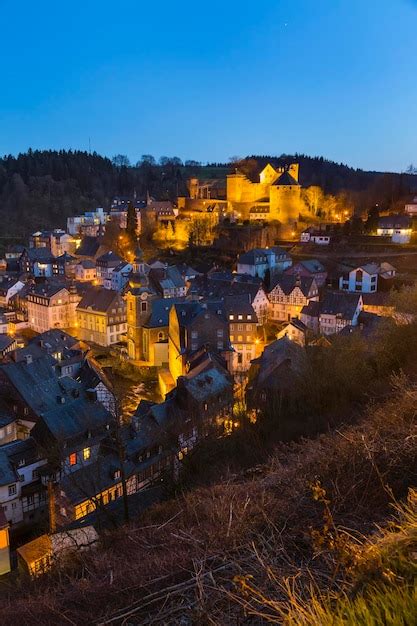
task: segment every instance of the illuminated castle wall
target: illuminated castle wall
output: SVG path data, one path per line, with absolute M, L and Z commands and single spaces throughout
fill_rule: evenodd
M 237 212 L 244 219 L 258 218 L 260 213 L 264 212 L 266 220 L 278 220 L 283 223 L 290 223 L 298 220 L 299 214 L 304 208 L 301 198 L 301 187 L 298 181 L 299 175 L 299 164 L 292 164 L 287 167 L 274 167 L 268 163 L 259 176 L 259 182 L 253 182 L 244 174 L 238 172 L 227 176 L 227 196 L 228 208 Z

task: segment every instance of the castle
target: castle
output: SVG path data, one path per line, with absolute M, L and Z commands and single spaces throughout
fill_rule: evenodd
M 279 166 L 269 163 L 259 173 L 256 181 L 252 180 L 246 175 L 238 170 L 234 173 L 227 175 L 226 181 L 220 179 L 200 180 L 194 177 L 188 181 L 189 198 L 179 198 L 179 207 L 187 212 L 210 210 L 210 206 L 216 206 L 224 214 L 233 214 L 241 220 L 260 221 L 272 221 L 276 220 L 284 224 L 293 225 L 299 218 L 299 213 L 305 209 L 301 197 L 301 186 L 299 182 L 299 164 L 294 163 L 288 166 Z
M 259 174 L 259 182 L 254 182 L 245 175 L 237 171 L 227 176 L 227 199 L 229 208 L 237 212 L 242 219 L 257 220 L 262 219 L 266 221 L 278 220 L 283 223 L 292 223 L 298 220 L 301 207 L 301 187 L 298 181 L 299 175 L 299 164 L 292 164 L 287 167 L 282 166 L 276 167 L 268 163 Z

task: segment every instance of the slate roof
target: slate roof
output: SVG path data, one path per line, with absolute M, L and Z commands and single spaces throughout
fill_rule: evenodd
M 411 227 L 411 217 L 404 215 L 392 215 L 388 216 L 381 217 L 378 221 L 378 228 L 385 229 L 406 229 Z
M 27 439 L 14 441 L 2 446 L 1 449 L 5 451 L 10 461 L 16 469 L 19 465 L 20 462 L 22 466 L 32 464 L 39 460 L 40 456 L 38 447 L 34 438 L 29 436 Z
M 292 267 L 285 272 L 288 273 L 295 272 L 298 265 L 300 265 L 304 268 L 309 272 L 314 274 L 315 273 L 321 273 L 326 271 L 324 266 L 319 260 L 315 259 L 307 259 L 301 261 L 297 263 Z
M 251 303 L 251 299 L 249 294 L 238 295 L 226 296 L 224 299 L 224 309 L 227 314 L 232 314 L 236 315 L 240 314 L 248 316 L 251 316 L 251 322 L 257 322 L 257 316 L 255 312 Z
M 327 292 L 323 300 L 320 304 L 320 313 L 326 315 L 339 315 L 341 318 L 349 321 L 353 319 L 354 315 L 361 300 L 361 294 L 348 293 L 344 292 Z
M 16 278 L 4 278 L 0 283 L 0 294 L 4 295 L 5 296 L 9 290 L 11 288 L 19 282 L 20 281 Z
M 389 292 L 384 292 L 378 291 L 380 292 L 367 293 L 363 293 L 362 296 L 363 304 L 370 306 L 389 306 L 390 295 Z
M 145 328 L 149 328 L 168 327 L 169 323 L 169 314 L 171 309 L 174 304 L 178 304 L 185 300 L 178 298 L 160 298 L 152 301 L 151 308 L 151 314 L 148 320 L 144 325 Z
M 94 269 L 96 266 L 94 262 L 90 259 L 84 259 L 79 262 L 79 266 L 80 265 L 85 269 Z
M 17 391 L 26 403 L 33 411 L 38 416 L 42 413 L 56 406 L 58 397 L 63 396 L 70 398 L 72 390 L 80 389 L 80 384 L 68 377 L 58 378 L 51 364 L 51 360 L 49 356 L 43 356 L 28 364 L 24 361 L 16 363 L 10 362 L 0 364 L 0 373 L 6 377 Z
M 15 339 L 6 334 L 0 334 L 0 353 L 2 352 L 11 346 L 15 341 Z
M 202 363 L 187 374 L 187 376 L 180 377 L 176 384 L 182 385 L 187 391 L 196 401 L 200 402 L 204 400 L 208 400 L 213 396 L 223 393 L 231 388 L 231 381 L 225 370 L 222 370 L 213 363 L 212 367 L 207 367 L 206 363 Z
M 317 301 L 310 300 L 309 303 L 302 308 L 301 313 L 302 315 L 306 315 L 312 317 L 318 318 L 320 313 L 320 306 L 321 302 Z
M 102 265 L 108 267 L 117 267 L 121 263 L 123 259 L 113 251 L 109 251 L 99 256 L 96 260 L 96 264 L 100 266 Z
M 69 500 L 74 504 L 84 501 L 108 488 L 121 482 L 121 478 L 115 478 L 114 475 L 115 470 L 120 469 L 120 461 L 115 453 L 101 456 L 94 462 L 84 466 L 77 470 L 63 477 L 60 482 L 60 487 L 65 493 Z M 135 471 L 135 465 L 128 461 L 125 461 L 124 468 L 127 477 Z
M 252 386 L 274 386 L 278 381 L 276 375 L 276 370 L 286 363 L 296 371 L 300 368 L 303 362 L 305 353 L 304 349 L 295 342 L 285 336 L 274 341 L 266 346 L 261 356 L 251 361 L 253 365 L 259 365 L 259 370 Z
M 85 436 L 89 429 L 94 435 L 97 430 L 104 429 L 106 425 L 111 423 L 112 417 L 108 410 L 99 402 L 93 402 L 84 397 L 80 397 L 69 402 L 70 403 L 58 404 L 55 400 L 55 407 L 42 414 L 42 419 L 50 432 L 58 441 L 63 441 L 69 439 L 74 439 L 81 436 Z
M 300 186 L 300 185 L 291 174 L 287 171 L 283 172 L 273 184 L 275 186 Z
M 77 375 L 77 380 L 83 385 L 84 389 L 94 389 L 101 381 L 111 392 L 112 385 L 106 375 L 97 362 L 90 358 L 85 360 Z
M 270 291 L 272 291 L 277 285 L 281 288 L 285 295 L 290 295 L 295 288 L 299 287 L 304 296 L 307 296 L 312 288 L 314 280 L 314 277 L 308 276 L 285 275 L 281 276 L 274 277 L 273 285 Z
M 267 260 L 271 253 L 269 250 L 261 248 L 256 248 L 239 255 L 238 260 L 238 264 L 245 264 L 250 265 L 263 264 L 267 263 Z
M 300 320 L 296 318 L 294 318 L 287 324 L 293 326 L 297 329 L 303 332 L 307 332 L 307 328 L 305 324 Z
M 129 262 L 125 261 L 121 261 L 118 265 L 114 267 L 113 273 L 122 272 L 124 269 L 125 271 L 127 267 L 131 268 L 131 264 Z M 127 271 L 129 271 L 128 269 Z
M 29 295 L 33 294 L 34 296 L 38 296 L 50 299 L 52 297 L 61 291 L 68 288 L 64 284 L 48 282 L 44 283 L 40 283 L 33 286 L 31 290 Z
M 97 287 L 90 287 L 83 296 L 76 309 L 87 309 L 91 308 L 92 311 L 106 313 L 110 308 L 115 300 L 118 296 L 118 291 L 110 290 L 99 286 Z
M 14 483 L 18 481 L 18 477 L 16 472 L 4 448 L 0 446 L 0 486 L 3 486 Z
M 34 262 L 39 261 L 52 263 L 54 257 L 49 249 L 45 247 L 38 248 L 24 248 L 30 261 Z
M 182 288 L 185 287 L 185 282 L 183 277 L 180 272 L 176 266 L 170 266 L 165 268 L 157 268 L 151 269 L 149 273 L 149 277 L 153 285 L 158 289 L 162 291 L 168 289 Z

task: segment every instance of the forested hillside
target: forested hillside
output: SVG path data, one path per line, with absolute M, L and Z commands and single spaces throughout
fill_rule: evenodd
M 0 210 L 3 244 L 8 240 L 25 238 L 34 229 L 65 226 L 67 216 L 98 206 L 107 206 L 114 195 L 132 195 L 135 191 L 138 198 L 145 198 L 147 192 L 159 199 L 175 199 L 177 195 L 186 193 L 186 181 L 191 175 L 203 178 L 223 177 L 237 165 L 232 162 L 228 163 L 203 165 L 195 161 L 182 162 L 179 158 L 161 157 L 158 162 L 150 155 L 145 155 L 133 166 L 124 155 L 118 155 L 111 160 L 98 154 L 79 151 L 29 151 L 16 157 L 9 155 L 0 159 Z M 259 167 L 270 161 L 286 164 L 295 160 L 300 163 L 300 181 L 303 186 L 318 185 L 327 193 L 347 192 L 355 205 L 359 210 L 365 210 L 376 203 L 385 208 L 395 208 L 417 188 L 417 177 L 407 174 L 386 174 L 357 170 L 317 157 L 308 157 L 304 155 L 282 155 L 281 157 L 265 156 L 252 156 L 238 162 L 239 167 L 253 177 Z

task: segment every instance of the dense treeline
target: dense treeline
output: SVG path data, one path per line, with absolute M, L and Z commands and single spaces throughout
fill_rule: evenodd
M 33 229 L 65 226 L 67 216 L 98 206 L 108 207 L 111 198 L 116 195 L 135 195 L 139 198 L 146 198 L 147 193 L 159 199 L 175 199 L 177 195 L 186 193 L 186 181 L 191 175 L 203 178 L 223 177 L 235 166 L 235 162 L 205 165 L 191 160 L 183 162 L 177 157 L 162 157 L 157 161 L 150 155 L 143 155 L 134 166 L 124 155 L 117 155 L 111 160 L 94 153 L 68 150 L 52 151 L 30 150 L 16 157 L 9 155 L 0 159 L 0 212 L 3 238 L 25 238 Z M 337 194 L 345 191 L 356 208 L 366 210 L 377 203 L 384 208 L 396 208 L 417 186 L 417 177 L 407 174 L 384 174 L 357 170 L 321 158 L 295 154 L 278 157 L 254 156 L 239 161 L 239 167 L 253 176 L 258 167 L 269 161 L 284 164 L 295 160 L 300 163 L 300 181 L 303 186 L 321 186 L 325 193 Z

